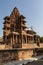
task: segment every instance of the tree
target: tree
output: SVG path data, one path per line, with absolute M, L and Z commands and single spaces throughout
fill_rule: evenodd
M 43 43 L 43 37 L 40 37 L 40 42 Z

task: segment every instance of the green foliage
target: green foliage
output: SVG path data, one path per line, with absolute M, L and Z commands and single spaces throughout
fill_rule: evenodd
M 40 42 L 43 43 L 43 37 L 40 37 Z

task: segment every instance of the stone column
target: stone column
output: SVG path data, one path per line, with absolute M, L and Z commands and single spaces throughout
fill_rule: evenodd
M 26 44 L 27 42 L 27 35 L 26 37 Z
M 16 36 L 16 44 L 17 42 L 17 34 Z
M 12 36 L 11 38 L 11 47 L 12 45 Z
M 13 36 L 13 45 L 14 43 L 14 34 Z
M 22 36 L 22 44 L 23 42 L 23 34 Z

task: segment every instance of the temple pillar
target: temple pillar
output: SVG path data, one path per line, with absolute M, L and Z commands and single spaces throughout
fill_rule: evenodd
M 14 40 L 14 34 L 13 37 L 13 45 L 15 43 Z
M 12 45 L 12 37 L 11 39 L 11 47 Z
M 17 42 L 17 34 L 16 36 L 16 44 Z
M 22 36 L 22 44 L 23 42 L 23 34 Z
M 27 42 L 27 35 L 26 37 L 26 44 Z

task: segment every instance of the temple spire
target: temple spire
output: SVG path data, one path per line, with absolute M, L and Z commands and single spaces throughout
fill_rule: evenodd
M 12 12 L 10 16 L 12 17 L 16 17 L 20 16 L 20 15 L 19 11 L 17 7 L 15 7 Z

